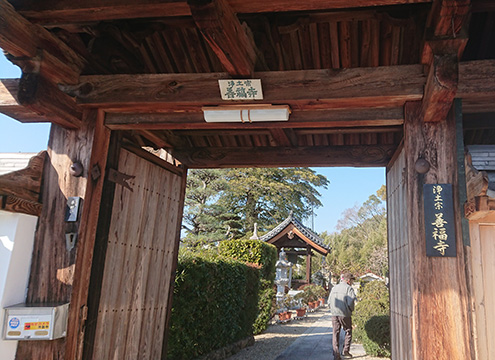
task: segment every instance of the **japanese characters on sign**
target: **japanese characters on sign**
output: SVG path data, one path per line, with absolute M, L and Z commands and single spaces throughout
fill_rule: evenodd
M 218 80 L 221 93 L 222 100 L 262 100 L 263 96 L 261 84 L 261 79 L 241 79 L 239 80 L 231 79 L 229 80 Z
M 424 193 L 425 234 L 426 236 L 426 255 L 440 257 L 456 257 L 456 240 L 452 188 L 452 184 L 425 184 L 423 189 Z

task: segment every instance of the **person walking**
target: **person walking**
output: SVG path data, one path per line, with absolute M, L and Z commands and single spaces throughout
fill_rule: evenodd
M 349 353 L 352 339 L 352 313 L 354 309 L 356 298 L 354 290 L 351 286 L 354 280 L 354 276 L 350 272 L 346 272 L 341 275 L 341 280 L 339 284 L 333 287 L 328 298 L 328 302 L 332 319 L 333 333 L 332 340 L 334 360 L 341 360 L 341 356 L 339 350 L 339 341 L 341 327 L 345 332 L 345 338 L 342 356 L 345 359 L 349 359 L 353 356 Z

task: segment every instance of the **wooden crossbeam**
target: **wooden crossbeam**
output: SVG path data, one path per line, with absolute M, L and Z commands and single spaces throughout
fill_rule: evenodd
M 403 125 L 403 108 L 399 107 L 392 108 L 362 109 L 337 110 L 333 109 L 317 110 L 293 110 L 288 122 L 240 123 L 205 123 L 202 112 L 142 113 L 106 113 L 105 125 L 113 130 L 137 130 L 141 129 L 156 130 L 169 129 L 173 130 L 182 129 L 235 129 L 244 130 L 248 129 L 283 128 L 287 130 L 294 128 L 314 128 L 318 127 L 333 128 L 390 126 Z M 286 130 L 286 137 L 291 135 Z
M 473 113 L 490 111 L 495 113 L 495 80 L 495 60 L 483 60 L 479 61 L 472 61 L 459 64 L 459 83 L 456 98 L 463 98 L 463 112 L 468 112 Z
M 209 45 L 220 61 L 225 70 L 230 74 L 234 76 L 251 76 L 254 71 L 257 55 L 253 39 L 249 37 L 245 29 L 241 24 L 229 5 L 226 0 L 188 0 L 192 15 L 195 22 Z
M 65 128 L 74 129 L 79 128 L 81 124 L 82 111 L 78 107 L 78 106 L 72 98 L 62 92 L 52 84 L 38 74 L 23 74 L 19 82 L 18 100 L 20 105 L 53 123 L 57 124 Z
M 84 66 L 85 60 L 81 57 L 63 42 L 54 36 L 42 26 L 31 23 L 16 12 L 13 6 L 6 0 L 0 0 L 0 42 L 0 46 L 3 50 L 11 55 L 11 60 L 29 72 L 38 71 L 44 77 L 55 83 L 68 83 L 72 84 L 77 82 L 81 70 Z
M 334 109 L 402 106 L 407 101 L 416 101 L 422 98 L 425 79 L 421 65 L 404 65 L 398 66 L 329 70 L 314 70 L 263 72 L 254 73 L 254 77 L 261 79 L 264 97 L 263 102 L 268 103 L 288 104 L 293 109 Z M 172 74 L 83 76 L 79 85 L 65 87 L 66 92 L 77 97 L 78 104 L 94 107 L 99 107 L 108 111 L 139 110 L 151 112 L 162 109 L 172 108 L 182 111 L 196 109 L 200 105 L 217 105 L 222 103 L 218 86 L 218 79 L 229 79 L 229 75 L 225 73 L 210 73 L 208 74 Z
M 16 3 L 16 9 L 24 16 L 34 22 L 49 24 L 54 26 L 58 24 L 79 23 L 83 18 L 84 22 L 134 18 L 146 18 L 178 16 L 190 16 L 191 12 L 185 0 L 137 0 L 132 2 L 121 0 L 88 0 L 84 1 L 58 0 L 39 1 L 31 0 Z M 428 3 L 433 0 L 334 0 L 330 2 L 326 0 L 299 1 L 289 0 L 272 0 L 268 1 L 260 0 L 251 1 L 237 0 L 228 0 L 229 4 L 235 13 L 252 13 L 298 11 L 307 11 L 394 5 L 414 3 Z
M 295 148 L 291 147 L 219 148 L 209 147 L 189 149 L 172 149 L 172 155 L 189 168 L 218 168 L 241 167 L 252 167 L 256 166 L 263 167 L 306 166 L 344 166 L 373 167 L 386 166 L 396 149 L 396 145 L 387 145 L 363 146 L 358 145 L 354 146 L 331 146 L 303 147 Z

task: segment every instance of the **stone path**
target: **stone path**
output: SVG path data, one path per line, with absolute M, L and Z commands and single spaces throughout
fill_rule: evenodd
M 283 324 L 273 324 L 262 334 L 255 336 L 255 344 L 244 349 L 227 359 L 230 360 L 333 360 L 333 355 L 331 350 L 332 338 L 332 330 L 331 317 L 327 308 L 320 308 L 316 312 L 308 314 L 306 318 L 300 320 L 296 320 Z M 352 343 L 350 351 L 354 358 L 360 360 L 389 360 L 385 358 L 377 358 L 366 355 L 362 345 L 358 344 Z M 341 334 L 341 344 L 343 344 L 343 331 Z
M 334 359 L 332 351 L 332 324 L 330 315 L 326 314 L 320 318 L 317 322 L 295 341 L 281 354 L 275 360 L 301 360 L 305 359 L 318 360 L 332 360 Z M 362 345 L 352 343 L 350 351 L 354 359 L 362 359 L 366 357 L 366 354 Z M 344 341 L 344 333 L 341 332 L 340 344 L 342 345 Z

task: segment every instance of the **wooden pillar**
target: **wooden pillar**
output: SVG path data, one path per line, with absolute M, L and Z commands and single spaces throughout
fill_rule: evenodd
M 306 283 L 311 283 L 311 259 L 312 257 L 311 252 L 311 248 L 308 247 L 307 250 L 307 256 L 306 273 Z
M 404 145 L 406 160 L 404 169 L 406 173 L 408 213 L 406 218 L 408 223 L 407 230 L 409 244 L 412 308 L 412 354 L 414 360 L 433 359 L 439 360 L 466 359 L 474 359 L 466 276 L 465 256 L 462 238 L 461 215 L 458 192 L 458 173 L 456 155 L 456 140 L 454 112 L 450 111 L 445 120 L 432 123 L 425 123 L 421 115 L 421 103 L 408 103 L 405 108 Z M 456 257 L 426 257 L 424 210 L 423 203 L 423 184 L 436 184 L 453 184 L 455 227 L 457 251 Z M 415 170 L 415 164 L 418 158 L 424 158 L 431 166 L 428 172 L 421 174 Z
M 76 256 L 83 240 L 78 238 L 74 248 L 70 249 L 66 247 L 66 233 L 79 233 L 86 225 L 80 218 L 75 222 L 65 222 L 65 216 L 68 197 L 82 197 L 81 207 L 84 207 L 85 197 L 91 171 L 89 160 L 92 152 L 95 127 L 96 111 L 86 111 L 81 128 L 76 130 L 67 130 L 56 125 L 52 125 L 43 177 L 43 184 L 41 198 L 43 205 L 38 227 L 36 231 L 28 290 L 26 302 L 30 304 L 65 303 L 70 301 L 71 297 Z M 66 338 L 50 341 L 19 341 L 16 359 L 69 359 L 65 355 L 65 346 Z M 83 169 L 83 175 L 78 177 L 71 175 L 70 170 L 71 165 L 76 161 L 81 162 Z

